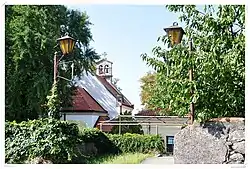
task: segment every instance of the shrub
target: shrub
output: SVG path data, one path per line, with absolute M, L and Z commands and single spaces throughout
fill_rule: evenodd
M 157 152 L 162 152 L 164 149 L 164 145 L 160 136 L 156 135 L 124 134 L 125 135 L 110 134 L 106 134 L 97 129 L 89 128 L 78 128 L 77 124 L 53 119 L 38 119 L 40 120 L 25 121 L 20 123 L 12 122 L 5 122 L 5 163 L 25 163 L 34 161 L 39 163 L 47 163 L 47 161 L 54 163 L 85 163 L 87 159 L 84 157 L 93 155 L 90 153 L 85 153 L 86 147 L 89 148 L 89 146 L 94 144 L 94 148 L 96 148 L 96 152 L 94 155 L 103 155 L 136 152 L 140 153 Z M 40 159 L 40 162 L 36 159 Z
M 69 123 L 73 123 L 77 124 L 77 125 L 79 129 L 79 131 L 80 131 L 88 126 L 87 125 L 85 122 L 78 120 L 65 120 Z
M 94 128 L 85 128 L 80 131 L 81 139 L 86 143 L 94 143 L 96 148 L 97 148 L 97 154 L 101 155 L 106 154 L 115 154 L 119 152 L 119 150 L 114 143 L 110 140 L 109 139 L 106 134 L 105 134 L 98 129 Z
M 164 151 L 164 142 L 160 136 L 158 135 L 147 135 L 133 134 L 127 133 L 123 135 L 111 134 L 107 134 L 108 138 L 124 153 L 136 152 L 141 153 L 162 152 Z
M 84 129 L 80 131 L 81 139 L 86 143 L 94 143 L 99 155 L 109 154 L 126 153 L 135 152 L 142 153 L 159 152 L 163 152 L 164 150 L 164 142 L 161 137 L 162 136 L 156 135 L 144 135 L 127 133 L 122 135 L 114 134 L 106 134 L 95 128 L 84 128 Z
M 76 124 L 70 124 L 66 122 L 52 119 L 38 119 L 40 120 L 24 121 L 20 123 L 12 122 L 5 122 L 5 163 L 22 163 L 27 160 L 37 158 L 35 157 L 40 157 L 51 160 L 54 163 L 69 163 L 76 154 L 75 151 L 75 146 L 81 142 L 79 138 L 79 132 L 78 128 Z

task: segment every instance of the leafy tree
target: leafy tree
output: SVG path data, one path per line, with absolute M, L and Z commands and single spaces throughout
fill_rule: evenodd
M 95 50 L 88 45 L 92 39 L 92 35 L 90 31 L 90 26 L 91 24 L 87 15 L 75 10 L 68 10 L 65 6 L 55 5 L 46 6 L 42 5 L 37 6 L 31 5 L 15 5 L 13 6 L 6 6 L 6 20 L 5 24 L 6 28 L 6 53 L 5 57 L 6 61 L 6 119 L 20 121 L 22 120 L 33 119 L 47 114 L 47 109 L 46 104 L 47 100 L 46 96 L 49 95 L 52 87 L 53 79 L 53 56 L 55 51 L 60 51 L 59 47 L 56 43 L 56 39 L 65 35 L 66 31 L 71 36 L 77 40 L 76 46 L 74 52 L 68 56 L 65 56 L 62 61 L 74 61 L 74 75 L 78 75 L 85 70 L 92 70 L 94 61 L 100 58 L 95 51 Z M 59 106 L 70 104 L 71 100 L 71 84 L 64 80 L 60 80 L 56 86 L 58 97 Z M 59 71 L 60 75 L 66 77 L 70 77 L 71 73 L 71 63 L 65 64 L 66 69 L 64 72 L 60 65 Z
M 147 74 L 140 78 L 141 88 L 140 98 L 141 100 L 142 105 L 144 105 L 146 109 L 150 109 L 154 107 L 149 100 L 150 100 L 150 99 L 153 94 L 152 92 L 156 82 L 156 75 L 158 75 L 154 72 L 148 72 Z
M 189 103 L 195 102 L 195 118 L 202 121 L 210 118 L 228 116 L 245 116 L 245 6 L 241 5 L 217 5 L 219 6 L 208 5 L 204 6 L 204 11 L 199 11 L 195 5 L 166 5 L 167 9 L 172 12 L 180 12 L 179 19 L 186 24 L 185 30 L 186 35 L 182 43 L 174 46 L 170 49 L 163 49 L 157 46 L 153 50 L 155 57 L 151 57 L 146 54 L 141 55 L 143 59 L 149 65 L 153 67 L 157 72 L 156 84 L 152 91 L 153 95 L 148 102 L 156 108 L 160 107 L 161 109 L 170 108 L 172 114 L 179 115 L 186 115 L 189 111 Z M 191 83 L 188 78 L 188 71 L 191 67 L 194 71 L 194 79 Z M 190 52 L 188 49 L 187 41 L 192 39 L 195 48 Z M 169 39 L 166 35 L 159 38 L 164 44 L 169 44 Z M 190 89 L 194 89 L 194 95 L 190 94 Z

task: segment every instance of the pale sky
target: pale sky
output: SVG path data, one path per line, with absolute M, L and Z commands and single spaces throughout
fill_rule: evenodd
M 141 108 L 140 93 L 140 84 L 139 79 L 149 71 L 151 70 L 141 58 L 139 54 L 144 53 L 151 54 L 152 49 L 157 45 L 157 38 L 165 34 L 163 28 L 170 26 L 176 21 L 178 22 L 178 15 L 170 12 L 165 8 L 165 5 L 112 5 L 68 5 L 69 8 L 77 9 L 83 12 L 85 11 L 90 18 L 90 22 L 92 22 L 91 31 L 93 35 L 94 42 L 90 45 L 93 46 L 99 54 L 106 52 L 107 54 L 107 59 L 113 62 L 113 72 L 114 78 L 119 78 L 118 86 L 122 89 L 122 93 L 135 105 L 135 109 Z

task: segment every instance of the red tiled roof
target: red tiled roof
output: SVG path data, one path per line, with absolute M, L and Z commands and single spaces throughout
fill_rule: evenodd
M 75 91 L 75 95 L 73 97 L 72 107 L 68 108 L 63 108 L 62 112 L 63 111 L 76 111 L 87 112 L 85 111 L 92 112 L 103 112 L 107 113 L 107 111 L 102 108 L 99 104 L 85 89 L 78 87 L 77 88 Z
M 103 77 L 97 75 L 98 80 L 102 83 L 109 92 L 110 92 L 116 99 L 118 95 L 123 95 L 124 99 L 123 98 L 123 102 L 122 104 L 129 107 L 134 108 L 134 104 L 133 106 L 128 100 L 121 92 L 117 90 L 115 86 L 110 83 Z
M 167 108 L 166 109 L 158 108 L 155 110 L 153 110 L 147 109 L 139 111 L 137 114 L 134 115 L 141 116 L 160 116 L 160 114 L 158 114 L 162 111 L 166 112 L 170 112 L 171 110 Z
M 156 116 L 157 115 L 156 111 L 150 110 L 143 110 L 139 111 L 136 115 L 135 113 L 135 116 Z

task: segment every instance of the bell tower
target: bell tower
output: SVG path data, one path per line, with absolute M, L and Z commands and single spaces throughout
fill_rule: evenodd
M 99 76 L 103 77 L 108 81 L 111 83 L 112 83 L 112 76 L 113 78 L 112 72 L 112 68 L 113 62 L 112 62 L 108 60 L 107 61 L 106 55 L 107 55 L 105 51 L 102 55 L 103 57 L 104 58 L 96 62 L 96 74 Z

